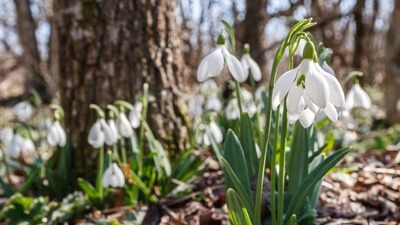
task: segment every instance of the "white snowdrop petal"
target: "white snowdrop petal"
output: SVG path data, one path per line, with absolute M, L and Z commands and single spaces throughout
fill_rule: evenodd
M 207 72 L 209 77 L 213 77 L 219 75 L 224 67 L 224 57 L 222 52 L 222 48 L 224 48 L 224 46 L 220 46 L 204 59 L 205 60 L 207 60 L 208 68 L 207 67 Z
M 252 75 L 254 80 L 256 81 L 260 81 L 261 79 L 261 70 L 259 66 L 250 56 L 249 54 L 247 58 L 250 69 Z
M 350 89 L 346 96 L 345 106 L 345 110 L 346 108 L 349 112 L 352 108 L 354 108 L 355 103 L 354 102 L 354 89 L 352 89 L 354 88 Z
M 115 144 L 118 141 L 119 137 L 118 130 L 114 119 L 110 119 L 109 121 L 108 119 L 108 124 L 112 132 L 112 133 L 114 140 Z
M 222 103 L 221 102 L 217 96 L 211 95 L 213 96 L 208 97 L 207 101 L 206 102 L 205 107 L 207 110 L 214 111 L 218 112 L 221 111 L 222 107 Z
M 21 154 L 24 142 L 23 138 L 19 135 L 18 134 L 14 135 L 12 139 L 7 145 L 5 151 L 5 155 L 11 158 L 15 159 L 19 158 L 20 154 Z
M 24 101 L 15 105 L 12 109 L 17 118 L 22 121 L 26 121 L 30 119 L 32 114 L 32 107 L 29 102 L 25 101 Z
M 54 122 L 51 126 L 51 127 L 47 135 L 47 141 L 49 145 L 53 147 L 57 145 L 60 139 L 60 135 L 58 131 L 55 123 Z
M 337 111 L 335 107 L 332 103 L 328 103 L 327 107 L 324 109 L 323 110 L 323 111 L 325 114 L 331 121 L 336 122 L 338 120 L 338 116 Z
M 334 105 L 338 107 L 344 107 L 345 105 L 345 99 L 343 90 L 339 82 L 335 77 L 330 74 L 326 72 L 320 67 L 318 63 L 314 63 L 317 69 L 322 75 L 326 80 L 328 85 L 329 95 L 329 101 Z M 320 107 L 323 108 L 325 107 Z
M 88 139 L 89 144 L 93 146 L 94 148 L 98 148 L 104 145 L 105 139 L 104 133 L 101 128 L 101 121 L 99 120 L 97 120 L 92 126 L 89 132 Z
M 115 138 L 114 133 L 110 126 L 108 125 L 104 119 L 102 119 L 101 122 L 102 128 L 104 135 L 105 139 L 105 143 L 109 146 L 113 146 L 111 145 L 115 144 Z
M 359 84 L 354 84 L 354 100 L 355 106 L 363 107 L 365 109 L 369 109 L 371 106 L 371 100 L 367 93 L 363 90 Z
M 325 62 L 324 62 L 322 66 L 322 69 L 326 72 L 336 77 L 336 75 L 332 67 L 330 66 Z
M 201 62 L 198 68 L 197 73 L 197 80 L 200 82 L 202 82 L 208 79 L 209 75 L 207 69 L 208 71 L 208 63 L 205 57 Z
M 299 120 L 300 120 L 301 125 L 305 128 L 306 128 L 310 127 L 314 120 L 315 116 L 315 115 L 311 110 L 307 108 L 301 112 Z
M 121 113 L 120 112 L 118 124 L 119 132 L 122 137 L 129 138 L 133 133 L 133 129 L 130 123 L 125 114 Z
M 23 146 L 22 150 L 24 154 L 31 154 L 35 152 L 35 146 L 32 140 L 28 138 L 26 138 L 25 140 L 24 138 Z
M 289 112 L 292 114 L 298 114 L 303 110 L 300 106 L 300 104 L 299 104 L 302 99 L 303 91 L 303 89 L 295 85 L 297 84 L 293 84 L 288 93 L 286 103 L 288 112 Z
M 312 102 L 307 93 L 304 93 L 303 96 L 304 102 L 305 100 L 305 105 L 312 111 L 315 113 L 316 113 L 321 110 L 320 109 L 314 102 Z
M 295 79 L 297 74 L 297 67 L 296 69 L 290 70 L 286 72 L 278 78 L 274 86 L 272 97 L 272 107 L 275 111 L 277 107 L 279 105 L 280 105 L 284 98 L 287 94 Z
M 59 135 L 58 145 L 61 147 L 65 146 L 67 138 L 66 137 L 66 133 L 64 129 L 61 125 L 59 121 L 56 121 L 55 124 L 57 131 L 57 132 Z
M 306 75 L 305 82 L 305 88 L 309 98 L 319 107 L 321 108 L 325 108 L 327 104 L 329 97 L 329 87 L 327 82 L 321 74 L 312 66 L 309 66 L 310 69 Z
M 217 143 L 222 143 L 223 139 L 223 135 L 221 130 L 217 124 L 216 125 L 215 121 L 212 121 L 209 125 L 210 130 L 212 135 L 213 135 L 214 138 Z
M 226 63 L 231 74 L 234 78 L 236 80 L 239 82 L 244 82 L 247 78 L 243 68 L 242 65 L 238 59 L 228 52 L 224 46 L 223 45 L 222 50 L 223 52 L 225 57 Z

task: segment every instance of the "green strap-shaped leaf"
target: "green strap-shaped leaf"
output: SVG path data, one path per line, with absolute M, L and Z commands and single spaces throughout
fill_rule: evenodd
M 96 189 L 87 181 L 81 178 L 78 178 L 78 184 L 85 193 L 87 196 L 88 194 L 89 199 L 93 200 L 98 198 L 98 195 Z
M 259 163 L 259 160 L 257 156 L 256 148 L 254 139 L 253 130 L 252 124 L 249 116 L 247 113 L 243 113 L 241 118 L 240 131 L 240 141 L 243 148 L 244 153 L 246 161 L 248 167 L 248 171 L 249 177 L 253 177 L 257 172 Z
M 333 167 L 349 152 L 348 148 L 339 150 L 330 156 L 322 162 L 310 172 L 308 176 L 304 179 L 298 190 L 295 194 L 290 202 L 286 215 L 291 215 L 293 214 L 298 215 L 300 212 L 308 195 L 312 191 L 315 184 Z M 289 217 L 285 220 L 288 221 Z
M 297 225 L 297 221 L 296 216 L 294 213 L 290 218 L 287 224 L 285 225 Z
M 252 215 L 254 214 L 254 208 L 252 200 L 251 195 L 244 187 L 235 174 L 230 165 L 222 156 L 221 160 L 223 164 L 223 168 L 224 172 L 225 182 L 228 180 L 232 183 L 232 187 L 236 190 L 242 200 L 244 205 L 249 213 Z
M 239 140 L 232 130 L 228 130 L 224 147 L 224 158 L 228 163 L 232 169 L 233 172 L 237 177 L 239 181 L 242 185 L 248 196 L 252 196 L 251 191 L 250 179 L 247 167 L 248 168 L 243 150 Z M 229 176 L 225 176 L 225 183 L 227 188 L 234 188 Z
M 244 207 L 239 195 L 232 189 L 230 187 L 227 192 L 227 205 L 229 217 L 233 225 L 252 225 L 252 223 L 250 219 L 249 214 L 245 207 Z
M 310 146 L 310 139 L 307 130 L 301 126 L 299 122 L 297 122 L 294 128 L 294 132 L 291 150 L 288 155 L 288 174 L 289 178 L 288 185 L 288 192 L 292 194 L 296 193 L 299 189 L 300 184 L 302 184 L 303 179 L 307 176 L 309 163 L 308 158 L 308 154 Z

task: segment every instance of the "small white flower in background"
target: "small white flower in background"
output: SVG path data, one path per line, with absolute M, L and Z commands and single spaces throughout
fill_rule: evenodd
M 38 126 L 40 130 L 46 131 L 50 130 L 51 126 L 52 126 L 53 122 L 50 118 L 44 118 L 46 119 L 42 119 L 39 121 L 39 125 Z
M 217 95 L 218 94 L 213 94 L 208 97 L 206 102 L 205 104 L 205 108 L 206 110 L 218 112 L 221 111 L 222 107 L 222 104 L 220 100 Z
M 201 94 L 205 96 L 211 95 L 217 93 L 218 91 L 218 86 L 216 82 L 213 79 L 209 79 L 207 80 L 201 84 L 200 91 Z
M 322 69 L 319 64 L 313 61 L 314 53 L 314 47 L 309 41 L 306 46 L 307 50 L 304 51 L 306 55 L 299 65 L 295 68 L 284 73 L 276 82 L 272 97 L 272 108 L 276 111 L 277 106 L 281 104 L 287 95 L 286 102 L 288 113 L 288 121 L 291 125 L 299 119 L 303 127 L 309 127 L 313 122 L 315 118 L 315 114 L 321 111 L 333 121 L 337 121 L 338 117 L 337 111 L 335 107 L 344 107 L 345 102 L 342 88 L 336 78 Z
M 244 54 L 242 55 L 241 62 L 244 69 L 245 74 L 246 78 L 244 79 L 247 79 L 251 72 L 252 78 L 253 76 L 254 81 L 260 81 L 261 79 L 261 70 L 259 66 L 251 57 L 249 53 L 249 45 L 247 44 L 245 44 L 244 50 Z
M 19 120 L 24 121 L 26 121 L 30 119 L 32 115 L 32 107 L 29 102 L 25 101 L 24 101 L 15 105 L 12 109 L 13 112 Z
M 13 136 L 13 129 L 9 127 L 7 127 L 0 130 L 0 140 L 6 145 L 12 140 Z
M 247 112 L 248 113 L 250 117 L 254 115 L 257 111 L 257 107 L 254 101 L 253 102 L 253 97 L 252 93 L 245 89 L 246 88 L 241 88 L 241 92 L 240 90 L 243 106 L 243 112 Z
M 240 112 L 240 111 L 237 100 L 236 98 L 232 98 L 228 103 L 225 109 L 225 114 L 226 118 L 230 120 L 234 120 L 238 118 L 239 118 Z
M 117 123 L 117 127 L 120 135 L 122 137 L 127 138 L 131 137 L 133 133 L 133 129 L 131 124 L 124 113 L 120 113 L 118 117 Z
M 243 68 L 239 60 L 228 51 L 225 46 L 225 40 L 221 34 L 218 38 L 218 46 L 216 50 L 215 50 L 203 59 L 200 64 L 197 73 L 197 78 L 199 82 L 202 82 L 208 79 L 208 78 L 218 76 L 221 72 L 226 64 L 230 72 L 236 81 L 240 82 L 244 82 L 246 80 L 246 76 Z
M 35 146 L 33 142 L 30 138 L 24 138 L 22 149 L 22 153 L 25 154 L 33 154 L 35 151 Z
M 118 140 L 120 137 L 120 135 L 119 135 L 115 120 L 113 119 L 109 119 L 108 121 L 108 125 L 110 129 L 111 133 L 111 138 L 109 139 L 109 143 L 106 144 L 110 146 L 116 144 Z
M 93 146 L 92 147 L 97 149 L 101 147 L 106 143 L 111 145 L 112 141 L 114 137 L 110 127 L 108 125 L 105 120 L 101 118 L 102 119 L 97 119 L 95 123 L 92 126 L 89 132 L 88 139 L 89 144 Z
M 125 181 L 123 173 L 116 163 L 112 163 L 105 171 L 102 178 L 102 183 L 103 187 L 107 188 L 110 187 L 115 188 L 119 187 L 123 187 L 125 185 Z
M 191 115 L 195 118 L 196 118 L 200 117 L 203 113 L 203 105 L 205 101 L 204 97 L 201 95 L 197 95 L 189 101 L 188 106 L 189 111 L 190 115 Z
M 65 131 L 61 125 L 59 121 L 56 121 L 51 124 L 51 125 L 47 135 L 47 141 L 49 145 L 53 147 L 59 145 L 57 146 L 61 147 L 65 146 L 66 142 L 66 135 Z
M 24 140 L 19 134 L 15 134 L 12 138 L 10 142 L 6 145 L 5 155 L 8 157 L 15 159 L 18 159 L 20 156 L 21 155 L 24 144 Z
M 141 102 L 136 102 L 129 114 L 129 120 L 131 124 L 131 126 L 135 129 L 139 127 L 140 126 L 140 122 L 142 110 L 143 106 Z
M 349 91 L 346 96 L 346 102 L 345 106 L 346 110 L 350 110 L 353 108 L 357 107 L 361 107 L 365 109 L 370 109 L 371 107 L 371 100 L 367 93 L 364 91 L 358 83 L 355 83 Z
M 208 130 L 209 128 L 210 133 L 216 142 L 217 143 L 222 143 L 223 139 L 223 134 L 220 128 L 216 123 L 215 121 L 211 121 L 208 125 Z M 206 146 L 210 146 L 211 144 L 211 143 L 208 136 L 207 132 L 204 132 L 203 139 L 203 144 Z

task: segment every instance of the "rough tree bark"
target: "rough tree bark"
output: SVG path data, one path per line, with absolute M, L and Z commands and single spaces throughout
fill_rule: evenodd
M 25 85 L 28 90 L 34 89 L 38 92 L 42 99 L 44 103 L 49 103 L 52 97 L 52 93 L 49 81 L 45 79 L 43 72 L 40 68 L 40 63 L 41 61 L 37 45 L 37 40 L 35 35 L 36 25 L 31 13 L 29 0 L 14 0 L 17 18 L 17 28 L 19 36 L 19 40 L 23 50 L 23 54 L 22 61 L 24 66 L 27 70 L 27 81 Z
M 400 100 L 400 38 L 399 40 L 400 32 L 400 1 L 394 1 L 394 7 L 391 21 L 389 30 L 387 34 L 386 51 L 386 65 L 385 88 L 386 112 L 388 121 L 392 123 L 400 123 L 400 112 L 396 106 Z
M 118 99 L 123 99 L 133 103 L 136 95 L 140 90 L 144 82 L 149 83 L 150 103 L 148 113 L 148 121 L 155 135 L 170 152 L 183 150 L 188 142 L 188 132 L 181 90 L 184 64 L 182 54 L 181 42 L 175 16 L 176 0 L 141 0 L 127 1 L 111 0 L 107 1 L 85 0 L 59 0 L 56 5 L 55 15 L 59 15 L 56 24 L 58 38 L 61 97 L 61 101 L 66 113 L 66 126 L 72 139 L 72 146 L 74 150 L 74 168 L 78 176 L 85 176 L 85 172 L 89 171 L 87 167 L 94 167 L 96 160 L 87 160 L 96 157 L 97 152 L 87 147 L 87 132 L 94 120 L 94 114 L 89 108 L 89 104 L 95 103 L 103 107 Z
M 264 31 L 269 18 L 267 12 L 267 8 L 268 0 L 252 0 L 250 1 L 246 1 L 246 12 L 245 19 L 240 23 L 236 29 L 237 35 L 237 39 L 244 43 L 241 44 L 249 43 L 251 49 L 250 53 L 256 62 L 262 67 L 267 66 L 267 62 L 266 55 L 264 51 L 266 44 L 265 36 Z M 264 67 L 261 71 L 266 71 Z M 237 47 L 243 47 L 241 45 Z M 263 77 L 265 80 L 266 76 Z

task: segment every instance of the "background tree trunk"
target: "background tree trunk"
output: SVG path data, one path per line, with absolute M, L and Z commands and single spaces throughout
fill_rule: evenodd
M 37 40 L 35 34 L 36 28 L 36 24 L 32 16 L 30 8 L 30 4 L 29 0 L 14 0 L 15 8 L 16 10 L 17 28 L 19 35 L 19 39 L 21 46 L 23 50 L 23 58 L 22 58 L 24 67 L 27 69 L 28 75 L 26 85 L 27 90 L 33 89 L 37 91 L 42 99 L 45 103 L 49 103 L 52 98 L 52 93 L 49 80 L 48 78 L 46 81 L 43 71 L 40 67 L 41 61 L 38 49 Z
M 183 149 L 188 141 L 188 135 L 187 124 L 184 118 L 185 107 L 182 101 L 181 85 L 184 66 L 183 62 L 180 37 L 178 33 L 175 15 L 176 1 L 163 0 L 153 1 L 142 0 L 128 1 L 111 0 L 105 1 L 85 0 L 62 0 L 57 2 L 55 15 L 59 15 L 56 26 L 59 46 L 59 71 L 61 94 L 61 102 L 66 114 L 66 126 L 72 139 L 72 146 L 74 150 L 74 170 L 77 176 L 91 176 L 86 173 L 88 167 L 95 168 L 96 160 L 87 160 L 97 158 L 97 152 L 87 146 L 87 133 L 95 118 L 95 114 L 89 108 L 89 104 L 95 103 L 104 108 L 108 104 L 118 99 L 123 99 L 133 103 L 144 82 L 149 83 L 150 103 L 148 113 L 148 121 L 156 137 L 171 151 L 178 151 Z
M 385 91 L 386 105 L 386 113 L 388 121 L 392 123 L 395 122 L 400 123 L 400 113 L 396 106 L 400 98 L 400 38 L 399 40 L 400 32 L 400 1 L 394 1 L 394 7 L 390 26 L 389 30 L 387 34 L 386 53 L 387 60 L 386 63 Z

